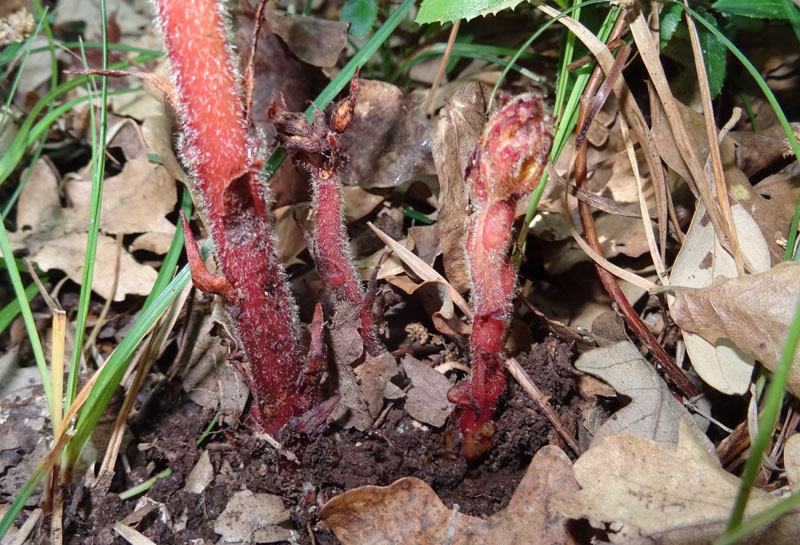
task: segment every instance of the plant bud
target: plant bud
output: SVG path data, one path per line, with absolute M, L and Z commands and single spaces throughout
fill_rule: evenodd
M 541 96 L 531 94 L 525 94 L 513 100 L 489 121 L 476 147 L 467 170 L 467 178 L 474 201 L 479 204 L 488 203 L 509 199 L 517 200 L 531 192 L 540 179 L 552 146 L 552 135 L 550 131 L 550 114 L 543 105 Z

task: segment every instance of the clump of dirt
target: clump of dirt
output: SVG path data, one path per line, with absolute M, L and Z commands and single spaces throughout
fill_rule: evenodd
M 118 493 L 169 467 L 173 473 L 157 481 L 146 494 L 147 502 L 157 502 L 138 524 L 137 530 L 161 545 L 189 543 L 200 538 L 209 544 L 219 540 L 213 525 L 235 492 L 242 490 L 279 495 L 291 510 L 291 519 L 300 531 L 300 543 L 311 544 L 308 530 L 313 532 L 318 545 L 335 545 L 339 542 L 317 517 L 324 502 L 343 491 L 363 485 L 387 485 L 404 476 L 414 476 L 428 482 L 447 506 L 457 503 L 462 513 L 487 516 L 505 507 L 537 449 L 554 440 L 550 425 L 524 390 L 509 378 L 494 444 L 485 458 L 471 465 L 464 460 L 455 439 L 455 425 L 441 430 L 424 426 L 407 416 L 399 399 L 378 428 L 367 432 L 330 428 L 315 437 L 298 436 L 284 439 L 284 448 L 298 458 L 294 463 L 246 428 L 213 432 L 199 447 L 196 442 L 214 414 L 190 402 L 178 383 L 167 384 L 149 409 L 147 421 L 133 428 L 137 436 L 126 453 L 131 470 L 126 475 L 120 463 L 117 477 L 106 497 L 92 499 L 90 494 L 84 494 L 70 521 L 67 543 L 121 544 L 126 542 L 109 527 L 147 504 L 139 497 L 120 502 Z M 572 347 L 550 336 L 520 361 L 566 423 L 576 419 L 579 398 L 572 372 Z M 203 451 L 207 449 L 216 476 L 200 495 L 184 490 L 185 480 Z

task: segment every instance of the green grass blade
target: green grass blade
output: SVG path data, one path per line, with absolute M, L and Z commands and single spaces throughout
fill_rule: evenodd
M 42 345 L 30 307 L 27 303 L 28 300 L 10 244 L 4 224 L 0 220 L 0 249 L 4 257 L 6 266 L 14 291 L 17 302 L 21 303 L 20 308 L 29 338 L 31 342 L 34 356 L 41 378 L 48 406 L 52 408 L 51 389 L 47 366 Z
M 460 47 L 456 43 L 451 52 L 451 59 L 464 58 L 470 58 L 478 60 L 482 60 L 512 69 L 524 76 L 539 84 L 552 92 L 553 90 L 550 84 L 541 77 L 528 69 L 515 64 L 510 64 L 505 60 L 493 54 L 481 51 L 479 46 L 471 44 L 461 44 L 470 47 Z M 407 61 L 399 67 L 397 72 L 392 79 L 393 80 L 408 69 L 429 59 L 442 56 L 446 49 L 446 44 L 433 44 Z
M 75 426 L 74 435 L 70 443 L 76 454 L 80 452 L 93 431 L 115 389 L 121 380 L 131 359 L 143 338 L 190 280 L 190 272 L 188 266 L 184 266 L 163 291 L 158 294 L 141 314 L 137 321 L 106 362 L 93 388 L 92 393 L 81 411 Z M 204 259 L 210 254 L 211 243 L 209 238 L 201 249 Z
M 145 55 L 151 58 L 156 58 L 161 57 L 165 54 L 162 50 L 157 50 L 138 47 L 125 44 L 109 43 L 108 48 L 109 51 L 136 53 L 140 55 Z M 100 49 L 104 46 L 102 42 L 96 42 L 69 41 L 65 42 L 58 42 L 61 47 L 72 49 L 83 47 L 89 49 Z M 44 51 L 47 48 L 37 48 L 32 51 L 35 53 Z
M 494 87 L 492 91 L 492 99 L 516 61 L 525 56 L 525 52 L 540 35 L 551 26 L 555 24 L 560 18 L 569 14 L 586 6 L 608 2 L 608 0 L 590 0 L 590 1 L 579 3 L 563 10 L 560 15 L 547 21 L 523 43 L 521 47 L 517 49 L 511 59 L 509 60 Z M 558 78 L 561 79 L 569 63 L 562 62 L 568 55 L 571 60 L 572 55 L 571 51 L 564 51 L 560 60 L 559 74 Z M 563 96 L 561 96 L 561 101 L 558 100 L 558 84 L 556 106 L 563 104 Z M 574 47 L 574 35 L 573 37 L 573 49 Z M 557 106 L 556 111 L 560 111 Z
M 179 223 L 176 229 L 174 236 L 169 249 L 163 260 L 159 273 L 150 293 L 143 304 L 142 310 L 146 310 L 151 305 L 158 295 L 164 291 L 171 280 L 184 246 L 184 240 L 183 231 Z M 181 209 L 188 219 L 192 214 L 192 207 L 193 203 L 189 189 L 184 187 L 181 205 Z
M 796 492 L 790 496 L 782 499 L 771 507 L 745 520 L 735 530 L 725 534 L 715 541 L 713 545 L 732 545 L 747 536 L 766 525 L 776 520 L 783 515 L 796 508 L 800 503 L 800 493 Z
M 36 132 L 31 130 L 35 123 L 41 129 L 35 134 L 37 138 L 46 127 L 36 122 L 43 110 L 48 107 L 62 95 L 73 89 L 87 83 L 91 76 L 78 76 L 57 86 L 46 93 L 33 107 L 21 126 L 17 135 L 7 151 L 0 159 L 0 186 L 14 170 L 23 156 L 25 151 L 35 140 L 35 138 L 28 138 Z M 121 61 L 110 66 L 111 69 L 123 69 L 130 66 L 129 62 Z M 145 62 L 153 58 L 144 56 L 135 59 L 135 62 Z M 80 100 L 87 100 L 83 96 Z M 72 101 L 73 105 L 77 103 Z
M 791 0 L 781 0 L 786 14 L 792 28 L 799 42 L 800 40 L 800 13 L 798 13 L 798 8 L 793 4 Z
M 92 290 L 99 235 L 100 217 L 105 171 L 107 120 L 108 78 L 104 76 L 99 76 L 101 80 L 100 119 L 98 131 L 95 132 L 95 121 L 94 106 L 90 101 L 90 125 L 92 129 L 92 187 L 90 199 L 90 214 L 85 259 L 77 312 L 72 354 L 66 387 L 64 392 L 65 396 L 64 408 L 65 412 L 74 400 L 77 392 L 77 384 L 80 371 L 80 364 L 84 343 L 84 335 Z M 101 68 L 106 70 L 108 63 L 106 0 L 101 0 L 101 23 L 103 47 Z M 64 462 L 65 471 L 70 472 L 80 452 L 71 440 L 67 447 Z M 86 61 L 85 50 L 81 49 L 84 66 L 88 67 Z M 87 82 L 87 91 L 91 98 L 92 94 L 91 85 Z

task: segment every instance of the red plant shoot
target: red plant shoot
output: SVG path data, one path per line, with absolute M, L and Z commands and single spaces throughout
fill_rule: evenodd
M 473 323 L 471 336 L 472 370 L 471 378 L 454 386 L 448 394 L 449 400 L 459 406 L 461 411 L 460 427 L 463 437 L 462 450 L 467 458 L 479 457 L 490 445 L 495 429 L 493 419 L 499 397 L 505 386 L 503 359 L 503 343 L 516 282 L 516 273 L 507 254 L 511 238 L 515 209 L 519 200 L 531 192 L 540 178 L 552 146 L 549 115 L 538 96 L 527 94 L 514 99 L 489 121 L 473 153 L 466 175 L 474 211 L 470 219 L 467 247 L 472 288 Z
M 184 162 L 192 177 L 193 193 L 213 240 L 221 275 L 211 275 L 205 268 L 185 219 L 184 228 L 194 284 L 199 288 L 221 294 L 240 351 L 231 359 L 244 374 L 254 396 L 252 414 L 265 431 L 273 434 L 291 419 L 310 409 L 314 403 L 316 380 L 324 362 L 324 348 L 321 344 L 322 314 L 318 311 L 315 315 L 311 353 L 306 361 L 299 355 L 296 306 L 279 259 L 270 218 L 270 197 L 266 185 L 259 172 L 262 165 L 259 138 L 248 123 L 232 50 L 227 40 L 221 1 L 215 0 L 156 0 L 159 20 L 172 70 L 174 89 L 172 94 L 181 124 L 180 148 Z
M 335 107 L 328 127 L 322 112 L 315 110 L 313 124 L 308 121 L 304 114 L 287 112 L 285 106 L 271 105 L 268 114 L 277 129 L 280 143 L 288 151 L 297 153 L 297 160 L 311 175 L 313 198 L 312 207 L 315 219 L 313 237 L 308 237 L 308 245 L 320 276 L 331 290 L 336 300 L 349 302 L 360 308 L 360 323 L 359 331 L 367 351 L 373 356 L 385 350 L 375 334 L 372 310 L 372 297 L 365 294 L 352 259 L 343 210 L 343 201 L 338 170 L 343 167 L 345 161 L 340 152 L 339 135 L 346 130 L 353 118 L 358 87 L 358 73 L 351 82 L 349 97 L 339 102 Z M 326 154 L 322 165 L 312 154 Z

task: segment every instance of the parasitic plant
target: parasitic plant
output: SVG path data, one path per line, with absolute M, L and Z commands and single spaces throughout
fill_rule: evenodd
M 270 215 L 270 194 L 260 172 L 262 165 L 260 139 L 249 123 L 233 53 L 227 39 L 227 30 L 220 0 L 155 0 L 159 21 L 172 71 L 173 87 L 168 96 L 176 109 L 181 126 L 180 149 L 185 166 L 191 175 L 193 193 L 212 238 L 221 275 L 212 275 L 205 267 L 184 217 L 183 224 L 193 281 L 199 289 L 219 294 L 230 319 L 231 331 L 239 348 L 230 358 L 244 375 L 254 396 L 251 414 L 266 432 L 274 433 L 290 420 L 310 409 L 314 405 L 317 380 L 324 362 L 324 348 L 322 344 L 322 313 L 318 307 L 312 326 L 311 350 L 305 359 L 299 354 L 297 309 L 278 255 Z
M 474 210 L 469 220 L 467 251 L 472 288 L 473 325 L 471 338 L 472 372 L 470 379 L 454 386 L 448 393 L 449 400 L 459 406 L 461 413 L 460 427 L 463 437 L 462 450 L 469 459 L 479 456 L 490 446 L 495 427 L 493 419 L 499 397 L 505 386 L 503 358 L 503 343 L 516 283 L 516 273 L 507 254 L 510 242 L 516 206 L 519 200 L 530 193 L 540 179 L 552 146 L 549 113 L 538 96 L 526 94 L 511 101 L 489 121 L 472 155 L 466 174 Z
M 357 72 L 351 83 L 349 97 L 341 101 L 335 106 L 328 127 L 322 112 L 315 108 L 313 125 L 302 113 L 287 112 L 285 106 L 271 105 L 268 114 L 276 127 L 281 146 L 288 151 L 297 152 L 297 161 L 310 173 L 313 196 L 312 207 L 315 219 L 314 237 L 307 237 L 308 247 L 320 275 L 337 300 L 355 304 L 360 310 L 360 325 L 358 329 L 367 350 L 373 356 L 385 350 L 375 334 L 372 307 L 374 296 L 374 285 L 365 294 L 353 262 L 343 212 L 343 200 L 338 170 L 344 166 L 345 161 L 340 152 L 339 136 L 346 130 L 354 116 L 358 85 Z M 324 154 L 324 160 L 321 165 L 313 154 Z

